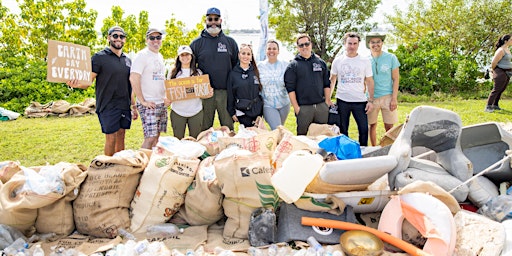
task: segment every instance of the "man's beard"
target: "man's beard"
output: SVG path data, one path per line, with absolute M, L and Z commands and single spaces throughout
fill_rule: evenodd
M 206 29 L 209 34 L 219 34 L 221 32 L 222 28 L 221 29 L 221 24 L 217 25 L 215 26 L 217 27 L 212 27 L 212 25 L 206 25 L 207 27 Z
M 120 50 L 123 48 L 124 44 L 124 43 L 121 42 L 119 47 L 118 45 L 117 47 L 117 45 L 112 42 L 114 41 L 109 41 L 109 45 L 115 49 Z

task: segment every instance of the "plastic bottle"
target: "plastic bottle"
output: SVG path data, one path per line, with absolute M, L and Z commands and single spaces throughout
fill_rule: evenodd
M 4 249 L 4 253 L 9 256 L 11 255 L 15 255 L 19 252 L 25 252 L 25 251 L 28 247 L 28 245 L 26 241 L 21 237 L 16 240 L 10 245 Z
M 321 244 L 317 241 L 315 237 L 311 236 L 310 235 L 307 239 L 307 243 L 312 247 L 309 247 L 315 249 L 316 255 L 323 255 L 325 251 Z
M 148 226 L 146 230 L 146 234 L 148 238 L 162 238 L 171 236 L 183 233 L 185 229 L 181 228 L 180 228 L 176 225 L 172 223 L 160 223 L 162 224 L 157 224 Z
M 262 250 L 258 248 L 252 246 L 248 248 L 248 254 L 251 256 L 264 256 L 264 254 Z
M 118 234 L 125 238 L 129 240 L 136 240 L 135 236 L 134 235 L 130 233 L 126 230 L 122 228 L 121 228 L 119 229 L 118 230 Z
M 275 256 L 277 255 L 278 247 L 276 244 L 271 244 L 269 248 L 268 249 L 268 256 Z
M 33 256 L 44 256 L 45 254 L 43 249 L 41 248 L 41 244 L 37 244 L 36 243 L 35 248 L 32 253 Z

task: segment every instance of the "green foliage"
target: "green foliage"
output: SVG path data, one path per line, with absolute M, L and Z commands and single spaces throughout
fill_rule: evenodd
M 374 13 L 381 0 L 326 0 L 322 1 L 306 0 L 268 0 L 271 6 L 269 14 L 269 26 L 275 30 L 277 39 L 290 44 L 295 45 L 295 35 L 301 33 L 306 33 L 311 37 L 313 44 L 313 51 L 323 59 L 330 63 L 342 48 L 342 38 L 343 34 L 349 31 L 364 32 L 370 31 L 375 25 L 367 21 Z
M 400 91 L 410 93 L 416 95 L 431 95 L 435 92 L 447 93 L 455 95 L 462 92 L 473 92 L 478 86 L 477 78 L 480 75 L 476 61 L 461 53 L 453 54 L 448 47 L 440 42 L 437 36 L 430 34 L 420 40 L 415 44 L 408 46 L 401 45 L 394 51 L 401 63 L 400 72 Z
M 5 60 L 4 66 L 0 68 L 0 106 L 19 113 L 23 113 L 26 107 L 33 101 L 39 102 L 43 104 L 49 102 L 63 99 L 73 103 L 81 102 L 86 98 L 94 98 L 94 85 L 86 90 L 73 90 L 63 83 L 51 83 L 46 81 L 46 63 L 42 60 L 31 60 L 24 56 L 19 57 L 10 57 Z
M 498 38 L 502 35 L 510 32 L 509 26 L 512 22 L 512 1 L 508 0 L 453 0 L 449 1 L 441 0 L 417 0 L 410 3 L 408 11 L 403 11 L 396 8 L 394 14 L 387 17 L 389 21 L 396 29 L 394 33 L 397 37 L 401 38 L 406 45 L 413 45 L 417 43 L 422 39 L 430 34 L 435 34 L 437 38 L 437 42 L 443 45 L 453 54 L 465 55 L 470 59 L 475 59 L 480 67 L 488 66 L 491 58 L 494 52 L 494 45 Z
M 114 6 L 110 9 L 112 10 L 112 14 L 108 17 L 103 20 L 103 25 L 101 29 L 102 36 L 103 36 L 100 40 L 100 45 L 107 45 L 108 30 L 113 26 L 119 26 L 123 28 L 127 34 L 127 39 L 123 47 L 123 51 L 127 53 L 130 52 L 138 52 L 146 46 L 145 39 L 145 34 L 149 27 L 149 20 L 147 11 L 140 11 L 138 21 L 135 15 L 129 15 L 123 18 L 124 14 L 123 9 L 119 6 Z
M 170 19 L 166 21 L 165 26 L 165 31 L 167 35 L 163 39 L 161 52 L 165 59 L 175 59 L 177 56 L 177 50 L 180 45 L 189 45 L 194 38 L 198 37 L 203 28 L 203 24 L 201 23 L 196 24 L 196 28 L 187 32 L 184 22 L 178 20 L 172 15 Z

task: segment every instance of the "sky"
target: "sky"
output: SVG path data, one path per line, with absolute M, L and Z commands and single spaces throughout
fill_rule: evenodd
M 193 28 L 198 22 L 202 22 L 202 15 L 204 15 L 209 7 L 216 7 L 220 9 L 222 18 L 230 29 L 260 29 L 260 24 L 258 19 L 259 13 L 259 0 L 220 0 L 216 1 L 206 0 L 84 0 L 87 4 L 86 9 L 93 9 L 97 11 L 98 15 L 96 27 L 97 31 L 101 28 L 103 19 L 111 15 L 111 6 L 121 6 L 125 13 L 125 15 L 130 14 L 138 15 L 141 10 L 148 10 L 149 16 L 150 26 L 162 29 L 164 29 L 166 19 L 167 21 L 173 14 L 176 19 L 184 22 L 188 28 Z M 392 12 L 395 5 L 406 6 L 410 0 L 382 0 L 382 3 L 377 7 L 377 11 L 374 20 L 379 21 L 383 21 L 383 14 Z M 19 12 L 16 0 L 0 0 L 4 6 L 8 7 L 13 12 Z

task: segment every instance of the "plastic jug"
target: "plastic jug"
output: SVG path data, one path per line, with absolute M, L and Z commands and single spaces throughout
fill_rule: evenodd
M 307 186 L 315 177 L 324 163 L 322 156 L 317 154 L 313 154 L 305 150 L 299 150 L 291 153 L 283 162 L 282 166 L 271 178 L 271 182 L 281 199 L 290 204 L 298 200 L 304 192 Z

